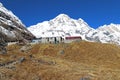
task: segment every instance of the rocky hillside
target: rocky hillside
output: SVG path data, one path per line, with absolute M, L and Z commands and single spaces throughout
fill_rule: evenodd
M 0 4 L 0 38 L 4 39 L 6 41 L 14 41 L 26 39 L 26 40 L 34 38 L 33 34 L 26 29 L 25 25 L 21 22 L 19 18 L 15 16 L 12 12 L 6 9 L 2 4 L 1 2 Z
M 96 43 L 91 42 L 87 42 L 81 41 L 82 42 L 77 42 L 66 44 L 62 43 L 58 44 L 39 44 L 22 46 L 16 45 L 11 45 L 7 47 L 8 53 L 9 54 L 4 55 L 0 55 L 0 80 L 120 80 L 120 47 L 115 45 L 107 44 Z M 24 50 L 23 48 L 24 46 Z

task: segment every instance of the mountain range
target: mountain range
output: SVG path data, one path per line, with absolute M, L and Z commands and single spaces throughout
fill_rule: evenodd
M 84 20 L 80 18 L 78 20 L 71 18 L 67 15 L 65 14 L 61 14 L 56 17 L 55 18 L 48 21 L 46 21 L 39 23 L 35 25 L 33 25 L 27 28 L 26 27 L 18 17 L 16 16 L 10 11 L 3 6 L 1 2 L 0 4 L 0 34 L 1 38 L 2 38 L 6 41 L 16 41 L 25 39 L 26 40 L 32 39 L 36 37 L 38 38 L 43 37 L 53 37 L 60 36 L 64 38 L 67 36 L 81 36 L 83 40 L 95 42 L 108 43 L 112 43 L 120 45 L 120 24 L 115 24 L 111 23 L 110 25 L 105 25 L 101 26 L 96 29 L 94 29 L 90 26 Z
M 63 37 L 70 36 L 81 36 L 83 40 L 85 40 L 95 42 L 108 43 L 112 43 L 120 45 L 120 24 L 115 24 L 111 23 L 110 25 L 105 25 L 101 26 L 96 29 L 94 29 L 87 24 L 84 20 L 80 18 L 77 20 L 69 17 L 69 16 L 65 14 L 61 14 L 59 15 L 53 19 L 49 20 L 50 21 L 45 21 L 32 26 L 28 27 L 28 30 L 32 33 L 38 38 L 43 37 L 52 37 L 59 36 Z

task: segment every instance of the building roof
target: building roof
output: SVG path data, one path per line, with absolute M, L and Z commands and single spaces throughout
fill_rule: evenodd
M 81 36 L 68 36 L 70 37 L 65 37 L 65 39 L 81 39 Z

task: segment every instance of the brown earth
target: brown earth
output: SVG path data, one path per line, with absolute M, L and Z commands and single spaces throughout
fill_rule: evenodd
M 22 46 L 15 45 L 7 46 L 8 54 L 4 55 L 0 55 L 0 61 L 1 65 L 0 70 L 0 80 L 120 80 L 120 47 L 116 45 L 110 44 L 105 44 L 89 42 L 82 41 L 80 42 L 75 42 L 68 44 L 63 43 L 59 44 L 37 44 L 26 46 L 31 48 L 26 50 L 27 51 L 22 51 L 20 50 Z M 2 65 L 4 62 L 4 66 Z

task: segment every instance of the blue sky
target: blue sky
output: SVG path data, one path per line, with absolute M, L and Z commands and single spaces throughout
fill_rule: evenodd
M 96 28 L 102 25 L 107 24 L 113 23 L 118 24 L 120 24 L 120 0 L 0 0 L 6 8 L 12 11 L 15 15 L 19 17 L 26 26 L 34 25 L 40 22 L 41 22 L 55 18 L 58 15 L 62 13 L 69 15 L 72 18 L 76 19 L 81 18 L 87 22 L 91 27 Z

